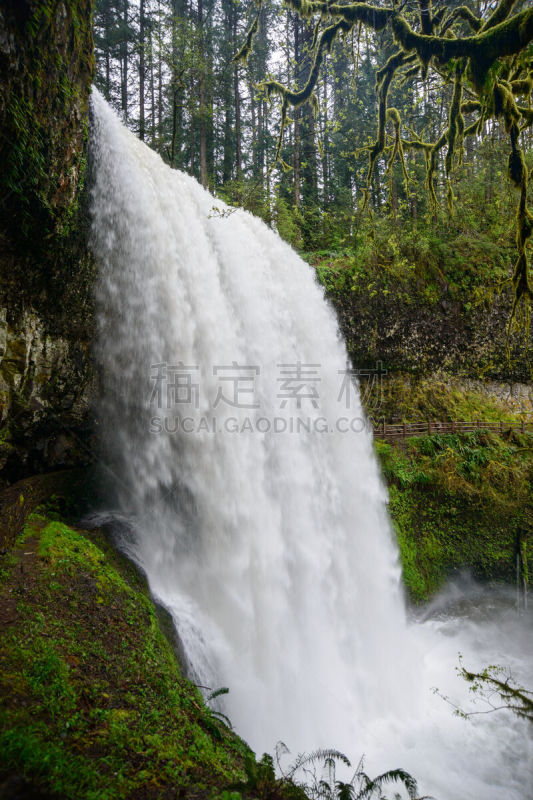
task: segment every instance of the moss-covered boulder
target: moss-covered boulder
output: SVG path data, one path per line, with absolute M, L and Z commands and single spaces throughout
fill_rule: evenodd
M 37 507 L 44 504 L 54 509 L 55 513 L 67 514 L 71 517 L 85 513 L 92 503 L 97 492 L 98 482 L 96 470 L 81 467 L 70 470 L 63 470 L 35 475 L 17 482 L 0 491 L 0 553 L 8 550 L 24 527 L 27 520 Z

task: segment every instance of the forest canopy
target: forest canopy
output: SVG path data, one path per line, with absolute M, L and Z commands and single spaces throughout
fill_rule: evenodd
M 338 230 L 352 231 L 357 215 L 382 211 L 412 219 L 453 213 L 457 194 L 463 202 L 476 180 L 481 206 L 500 192 L 500 211 L 515 228 L 516 251 L 512 273 L 514 296 L 511 317 L 528 322 L 532 289 L 529 265 L 533 219 L 528 192 L 531 177 L 533 60 L 533 9 L 526 0 L 473 0 L 433 3 L 429 0 L 347 3 L 322 0 L 186 0 L 99 0 L 96 17 L 98 84 L 127 120 L 173 166 L 184 168 L 232 203 L 243 204 L 277 226 L 287 239 L 308 249 L 343 239 Z M 501 196 L 502 163 L 513 189 Z

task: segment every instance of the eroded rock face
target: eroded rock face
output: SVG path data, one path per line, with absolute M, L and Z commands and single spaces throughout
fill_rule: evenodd
M 0 309 L 0 422 L 2 433 L 0 440 L 0 472 L 7 483 L 40 471 L 90 462 L 92 458 L 91 445 L 91 406 L 95 383 L 86 344 L 47 333 L 42 320 L 34 311 L 25 310 L 14 324 L 7 323 L 7 309 Z
M 409 294 L 399 285 L 388 286 L 384 279 L 375 281 L 371 294 L 367 290 L 330 292 L 330 297 L 338 316 L 340 329 L 353 362 L 359 366 L 373 366 L 379 361 L 389 373 L 403 372 L 427 376 L 439 370 L 452 374 L 505 383 L 528 383 L 531 379 L 529 354 L 533 343 L 533 328 L 530 332 L 529 343 L 523 331 L 513 331 L 508 340 L 507 334 L 512 297 L 510 292 L 503 292 L 489 303 L 466 308 L 457 300 L 446 299 L 447 290 L 443 287 L 441 298 L 431 303 L 411 289 Z
M 90 347 L 93 331 L 92 289 L 96 269 L 87 248 L 86 196 L 88 104 L 93 67 L 92 0 L 3 0 L 0 10 L 0 270 L 0 487 L 29 474 L 90 461 L 91 397 L 94 378 Z

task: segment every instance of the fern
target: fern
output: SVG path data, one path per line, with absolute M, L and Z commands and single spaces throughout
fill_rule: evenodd
M 223 695 L 225 695 L 229 693 L 229 688 L 225 687 L 222 687 L 212 692 L 211 693 L 207 698 L 207 703 L 209 703 L 213 700 Z
M 372 780 L 363 771 L 355 775 L 361 781 L 362 787 L 356 796 L 356 800 L 365 800 L 377 795 L 381 798 L 382 789 L 386 784 L 398 782 L 403 783 L 410 800 L 425 800 L 422 798 L 417 798 L 418 792 L 418 788 L 416 780 L 408 773 L 402 769 L 395 769 L 386 772 Z
M 293 777 L 297 771 L 306 767 L 317 764 L 317 762 L 324 762 L 325 767 L 333 765 L 338 761 L 343 762 L 346 766 L 350 767 L 351 763 L 346 755 L 334 749 L 318 749 L 309 754 L 299 754 L 294 763 L 290 766 L 288 772 L 284 774 L 287 777 Z
M 215 718 L 218 722 L 222 722 L 227 727 L 231 730 L 234 729 L 231 722 L 227 715 L 220 711 L 212 708 L 208 705 L 211 717 Z M 208 704 L 219 697 L 229 693 L 229 689 L 226 687 L 221 687 L 219 689 L 212 691 L 206 699 L 206 703 Z

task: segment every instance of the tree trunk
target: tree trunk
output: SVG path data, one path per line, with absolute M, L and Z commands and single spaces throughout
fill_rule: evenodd
M 145 137 L 145 0 L 140 0 L 140 11 L 139 22 L 140 26 L 139 33 L 139 138 L 144 141 Z
M 241 130 L 241 101 L 239 87 L 239 66 L 235 62 L 233 70 L 233 83 L 235 114 L 235 156 L 236 176 L 238 180 L 242 177 Z M 237 37 L 237 13 L 234 9 L 233 20 L 233 34 L 234 52 L 236 51 Z
M 158 0 L 158 19 L 159 23 L 158 28 L 158 110 L 157 133 L 160 153 L 162 149 L 162 139 L 163 129 L 162 125 L 163 111 L 163 106 L 162 87 L 163 83 L 162 76 L 162 58 L 161 53 L 162 31 L 161 0 Z
M 242 172 L 241 138 L 241 105 L 239 89 L 239 83 L 238 66 L 234 65 L 234 91 L 235 113 L 235 153 L 236 175 L 237 179 L 240 179 Z
M 324 210 L 328 208 L 329 204 L 329 141 L 328 118 L 328 82 L 327 65 L 325 65 L 323 83 L 323 125 L 322 158 L 323 194 L 323 206 Z
M 198 0 L 198 26 L 200 37 L 200 57 L 201 65 L 199 81 L 199 125 L 200 147 L 200 180 L 203 187 L 207 188 L 208 183 L 207 176 L 207 135 L 206 116 L 207 112 L 206 101 L 205 60 L 204 34 L 203 27 L 203 0 Z
M 121 102 L 124 119 L 127 123 L 128 117 L 128 0 L 123 0 L 123 23 L 124 29 L 121 44 Z
M 300 135 L 299 126 L 300 108 L 295 108 L 293 113 L 294 123 L 294 140 L 293 163 L 293 202 L 295 207 L 299 207 L 300 203 Z M 300 54 L 299 27 L 300 23 L 298 15 L 296 13 L 293 20 L 294 38 L 294 54 L 296 77 L 297 82 L 299 77 L 299 64 Z

